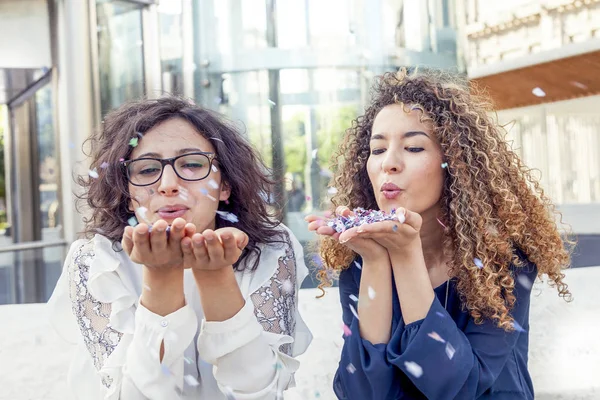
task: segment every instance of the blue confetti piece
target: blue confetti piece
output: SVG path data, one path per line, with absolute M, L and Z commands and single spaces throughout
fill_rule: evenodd
M 520 332 L 526 332 L 526 331 L 517 321 L 513 321 L 512 325 L 515 330 L 515 331 Z
M 482 261 L 478 258 L 474 258 L 474 264 L 480 269 L 482 269 L 484 265 L 483 265 Z
M 445 318 L 446 315 L 443 313 L 439 311 L 436 311 L 436 313 L 439 317 L 444 318 Z

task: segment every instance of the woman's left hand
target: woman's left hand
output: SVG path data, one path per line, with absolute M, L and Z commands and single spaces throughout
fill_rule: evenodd
M 407 210 L 404 208 L 399 208 L 396 212 L 396 214 L 404 216 L 404 221 L 384 221 L 361 225 L 347 230 L 340 235 L 339 240 L 343 242 L 355 237 L 360 237 L 372 239 L 387 249 L 391 257 L 397 254 L 404 254 L 418 245 L 420 246 L 420 231 L 422 224 L 422 217 L 417 213 Z M 402 220 L 402 216 L 398 217 Z
M 201 233 L 195 233 L 191 236 L 184 237 L 181 242 L 184 264 L 184 268 L 190 268 L 194 270 L 213 271 L 232 266 L 239 258 L 243 250 L 248 243 L 248 236 L 243 232 L 238 229 L 231 227 L 216 229 L 215 231 L 208 229 Z

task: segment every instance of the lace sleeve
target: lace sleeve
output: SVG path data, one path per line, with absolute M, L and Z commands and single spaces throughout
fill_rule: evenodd
M 122 333 L 112 329 L 109 323 L 111 304 L 101 303 L 91 296 L 87 288 L 90 266 L 95 254 L 92 242 L 87 242 L 74 252 L 69 268 L 69 286 L 73 312 L 75 316 L 86 346 L 92 357 L 96 369 L 100 370 L 121 339 Z M 108 388 L 113 380 L 109 377 L 105 377 L 102 383 Z
M 278 266 L 271 278 L 256 291 L 251 296 L 255 311 L 255 315 L 265 331 L 278 334 L 294 336 L 296 325 L 295 317 L 297 300 L 296 265 L 295 256 L 293 248 L 288 237 L 286 241 L 286 247 L 285 254 L 280 257 L 278 261 Z M 283 344 L 280 349 L 284 354 L 292 355 L 292 344 Z

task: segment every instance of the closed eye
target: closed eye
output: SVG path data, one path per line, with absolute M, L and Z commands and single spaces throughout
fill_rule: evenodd
M 372 155 L 376 155 L 381 154 L 386 150 L 384 149 L 373 149 L 371 152 Z
M 415 147 L 409 147 L 407 148 L 406 149 L 406 150 L 413 153 L 417 153 L 423 151 L 424 149 L 425 148 Z

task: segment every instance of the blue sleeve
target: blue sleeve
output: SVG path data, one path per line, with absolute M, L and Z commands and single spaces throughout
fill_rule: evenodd
M 339 280 L 339 290 L 344 324 L 350 328 L 352 334 L 344 337 L 344 344 L 342 350 L 341 359 L 335 375 L 333 385 L 336 396 L 342 400 L 388 399 L 397 398 L 400 391 L 398 376 L 400 371 L 386 360 L 386 344 L 373 344 L 361 338 L 359 330 L 358 321 L 350 307 L 357 309 L 357 304 L 349 297 L 353 295 L 358 297 L 359 287 L 353 275 L 355 267 L 351 264 L 351 267 L 341 272 Z
M 402 332 L 395 331 L 388 346 L 388 360 L 404 372 L 413 383 L 427 398 L 443 400 L 448 399 L 474 399 L 480 396 L 493 385 L 512 353 L 520 334 L 527 334 L 529 314 L 531 286 L 537 275 L 537 269 L 531 264 L 525 264 L 523 268 L 513 270 L 515 281 L 514 294 L 516 298 L 511 314 L 515 321 L 515 331 L 507 332 L 497 327 L 493 321 L 487 320 L 478 326 L 470 317 L 464 332 L 460 329 L 436 297 L 433 302 L 425 319 L 406 325 Z

